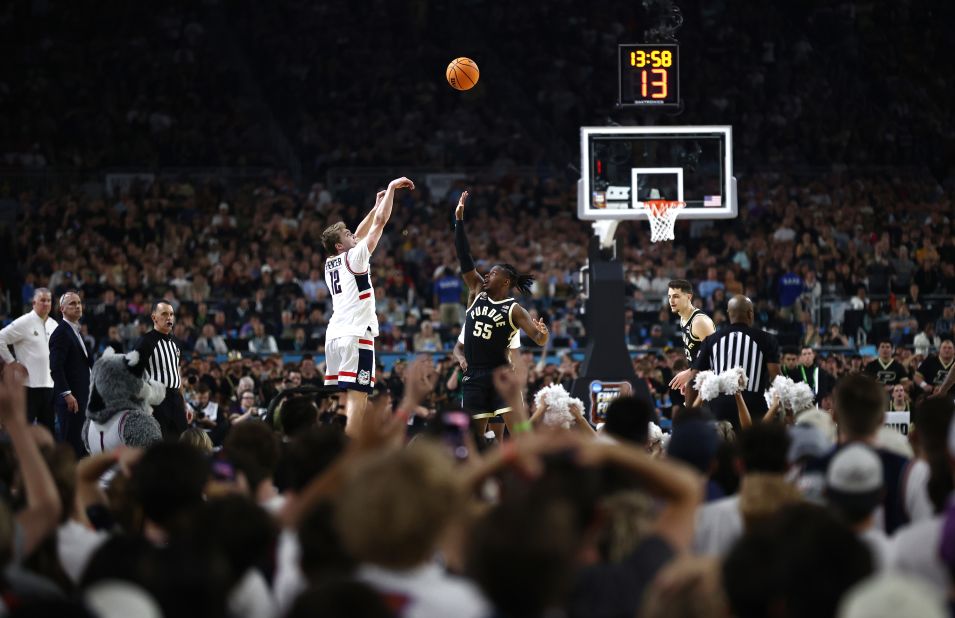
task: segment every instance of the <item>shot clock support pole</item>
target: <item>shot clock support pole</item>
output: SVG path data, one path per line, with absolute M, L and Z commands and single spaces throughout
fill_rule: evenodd
M 615 396 L 630 394 L 653 403 L 646 382 L 636 379 L 624 332 L 625 293 L 623 264 L 616 257 L 616 240 L 610 250 L 601 248 L 601 243 L 595 233 L 591 238 L 588 254 L 588 266 L 582 273 L 586 298 L 584 305 L 588 342 L 578 376 L 572 386 L 572 395 L 581 399 L 589 411 L 589 418 L 594 423 L 602 421 L 606 407 Z M 600 231 L 595 223 L 595 231 Z

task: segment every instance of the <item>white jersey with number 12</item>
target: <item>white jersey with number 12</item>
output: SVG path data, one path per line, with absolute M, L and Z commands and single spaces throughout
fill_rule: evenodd
M 374 291 L 370 279 L 370 253 L 366 242 L 362 240 L 352 249 L 327 259 L 325 265 L 325 282 L 331 294 L 333 305 L 333 313 L 326 332 L 326 342 L 344 336 L 365 336 L 370 331 L 371 336 L 378 336 L 379 329 L 375 305 Z

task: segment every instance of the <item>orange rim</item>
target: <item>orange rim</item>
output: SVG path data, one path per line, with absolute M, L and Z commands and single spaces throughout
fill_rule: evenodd
M 659 216 L 666 212 L 669 208 L 679 208 L 685 206 L 685 202 L 669 200 L 648 200 L 644 202 L 647 206 L 647 207 L 654 215 Z

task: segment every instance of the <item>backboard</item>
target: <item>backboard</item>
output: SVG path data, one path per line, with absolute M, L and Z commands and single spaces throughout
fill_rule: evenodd
M 583 220 L 634 220 L 647 219 L 646 200 L 655 199 L 683 201 L 687 206 L 679 213 L 679 219 L 722 219 L 736 217 L 738 208 L 732 157 L 732 128 L 728 126 L 686 126 L 616 127 L 581 127 L 582 176 L 578 197 L 578 217 Z

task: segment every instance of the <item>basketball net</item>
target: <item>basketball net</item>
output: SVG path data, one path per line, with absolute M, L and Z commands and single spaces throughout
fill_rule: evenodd
M 672 241 L 675 239 L 674 229 L 676 220 L 679 213 L 685 206 L 685 202 L 666 200 L 647 200 L 643 202 L 647 208 L 647 213 L 651 228 L 651 242 Z

